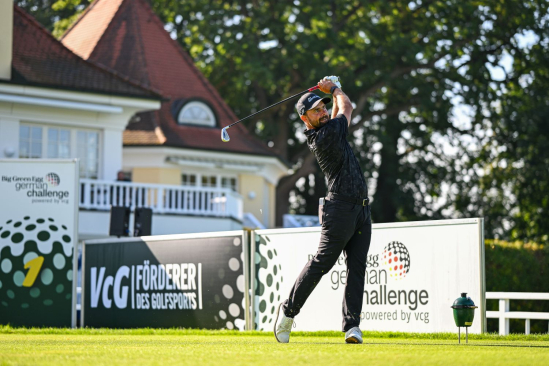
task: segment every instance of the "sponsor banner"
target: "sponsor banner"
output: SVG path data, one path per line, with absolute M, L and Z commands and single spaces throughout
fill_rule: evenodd
M 475 320 L 469 330 L 473 333 L 483 332 L 485 328 L 485 309 L 483 219 L 462 219 L 373 225 L 372 239 L 367 261 L 363 302 L 361 330 L 416 332 L 452 332 L 456 330 L 451 305 L 465 291 L 479 308 L 475 310 Z M 255 231 L 255 250 L 252 270 L 255 274 L 254 318 L 256 330 L 273 330 L 278 304 L 286 299 L 297 277 L 305 265 L 316 253 L 320 237 L 320 228 L 308 228 Z M 314 331 L 319 330 L 342 330 L 342 304 L 347 275 L 344 257 L 342 253 L 335 265 L 321 280 L 296 318 L 296 330 Z
M 143 327 L 174 327 L 220 329 L 246 329 L 246 311 L 249 300 L 244 296 L 247 279 L 245 266 L 247 250 L 245 240 L 247 233 L 242 231 L 219 233 L 174 235 L 89 241 L 84 243 L 84 303 L 83 326 L 120 328 Z
M 64 327 L 75 326 L 75 246 L 77 242 L 78 192 L 78 160 L 50 160 L 13 159 L 0 161 L 0 324 L 9 324 L 13 326 L 47 326 Z

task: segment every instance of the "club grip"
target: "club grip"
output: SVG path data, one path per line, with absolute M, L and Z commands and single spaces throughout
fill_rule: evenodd
M 309 89 L 308 88 L 308 92 L 311 92 L 320 88 L 319 87 L 318 85 L 313 87 Z

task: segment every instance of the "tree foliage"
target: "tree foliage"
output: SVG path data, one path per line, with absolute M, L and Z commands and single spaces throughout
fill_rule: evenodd
M 464 216 L 487 215 L 488 235 L 509 237 L 500 219 L 504 217 L 521 216 L 513 227 L 525 235 L 527 217 L 540 209 L 533 206 L 514 214 L 508 203 L 492 198 L 488 185 L 500 183 L 499 194 L 503 197 L 527 195 L 535 202 L 544 195 L 543 184 L 529 190 L 496 169 L 480 178 L 478 173 L 499 159 L 510 159 L 486 144 L 484 131 L 495 130 L 502 146 L 511 143 L 506 139 L 517 131 L 509 121 L 509 108 L 515 108 L 515 119 L 529 122 L 531 134 L 543 127 L 541 118 L 537 122 L 531 119 L 545 115 L 526 95 L 521 98 L 529 107 L 518 109 L 514 99 L 525 93 L 516 81 L 533 66 L 532 54 L 520 49 L 517 36 L 533 33 L 542 40 L 546 39 L 547 24 L 543 17 L 547 12 L 547 1 L 488 1 L 333 1 L 305 2 L 255 1 L 212 1 L 205 4 L 199 1 L 154 1 L 156 10 L 172 28 L 173 34 L 189 51 L 209 78 L 239 115 L 245 115 L 312 85 L 324 75 L 338 74 L 343 81 L 344 89 L 356 105 L 352 128 L 355 150 L 360 158 L 373 192 L 373 217 L 376 222 Z M 273 145 L 274 149 L 295 165 L 295 173 L 281 182 L 279 189 L 279 208 L 284 212 L 284 202 L 300 177 L 315 177 L 316 184 L 323 184 L 318 169 L 304 143 L 300 132 L 303 127 L 290 103 L 249 123 L 248 127 Z M 315 206 L 307 197 L 311 185 L 308 178 L 298 192 L 311 215 Z M 511 58 L 513 67 L 502 79 L 495 71 Z M 469 117 L 464 119 L 455 114 L 455 104 L 467 105 Z M 540 48 L 536 66 L 547 67 L 542 60 L 546 50 Z M 510 208 L 506 213 L 491 208 L 490 204 Z M 523 153 L 508 146 L 519 162 Z M 534 174 L 538 169 L 526 164 L 522 168 Z M 462 204 L 469 199 L 479 200 L 476 205 Z M 521 134 L 524 143 L 534 136 Z M 538 79 L 540 85 L 547 85 L 545 80 Z
M 93 0 L 15 0 L 14 2 L 30 14 L 41 24 L 52 33 L 55 37 L 59 38 L 79 16 L 85 8 Z
M 492 231 L 492 237 L 500 237 L 529 242 L 547 243 L 549 236 L 547 220 L 549 212 L 549 124 L 547 120 L 549 113 L 549 68 L 547 30 L 537 31 L 546 40 L 529 47 L 513 50 L 525 54 L 521 57 L 515 57 L 512 71 L 506 78 L 507 82 L 501 88 L 501 95 L 493 107 L 489 117 L 478 123 L 486 133 L 479 136 L 480 149 L 469 153 L 468 165 L 476 174 L 471 181 L 467 183 L 456 201 L 458 207 L 463 211 L 480 211 L 487 219 L 488 226 Z
M 487 237 L 547 239 L 548 228 L 541 218 L 547 215 L 547 155 L 543 149 L 547 140 L 547 50 L 547 0 L 400 0 L 388 1 L 330 0 L 292 1 L 258 0 L 245 1 L 151 0 L 151 4 L 175 39 L 186 49 L 238 116 L 247 115 L 316 84 L 325 75 L 339 75 L 345 90 L 355 105 L 351 130 L 353 148 L 363 167 L 373 198 L 372 209 L 374 222 L 486 216 Z M 277 211 L 279 216 L 290 208 L 289 196 L 295 197 L 293 208 L 302 213 L 315 214 L 318 195 L 325 190 L 324 180 L 314 159 L 304 142 L 303 126 L 290 101 L 251 120 L 246 125 L 292 165 L 293 174 L 282 179 L 277 188 Z M 526 37 L 537 39 L 535 46 L 525 49 L 519 42 Z M 86 1 L 67 0 L 63 3 L 80 4 Z

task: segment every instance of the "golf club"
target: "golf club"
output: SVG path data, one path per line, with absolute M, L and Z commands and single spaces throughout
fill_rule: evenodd
M 241 122 L 262 112 L 273 107 L 289 100 L 293 99 L 306 93 L 309 92 L 319 89 L 319 86 L 315 86 L 285 99 L 248 116 L 240 120 L 233 123 L 222 129 L 221 134 L 221 138 L 223 142 L 227 142 L 231 140 L 230 139 L 227 129 Z

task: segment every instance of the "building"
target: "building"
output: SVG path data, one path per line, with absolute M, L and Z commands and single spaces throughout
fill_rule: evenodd
M 189 57 L 164 29 L 161 22 L 145 1 L 98 0 L 92 3 L 60 43 L 30 16 L 10 2 L 0 2 L 0 149 L 0 158 L 80 158 L 81 192 L 79 230 L 81 238 L 108 236 L 109 209 L 111 205 L 147 206 L 153 209 L 153 234 L 228 230 L 241 228 L 247 219 L 250 226 L 274 227 L 274 187 L 287 168 L 266 146 L 240 126 L 231 127 L 231 143 L 221 143 L 220 129 L 238 119 L 213 87 L 196 68 Z M 116 181 L 119 170 L 124 171 L 131 182 Z
M 231 143 L 222 143 L 219 130 L 238 119 L 213 87 L 194 65 L 192 60 L 176 41 L 171 38 L 164 26 L 145 0 L 95 0 L 62 38 L 63 44 L 83 58 L 106 66 L 160 92 L 166 99 L 159 110 L 137 114 L 130 122 L 124 134 L 124 170 L 131 174 L 133 182 L 181 185 L 188 187 L 217 188 L 229 188 L 242 196 L 244 212 L 253 215 L 263 227 L 274 227 L 275 211 L 275 189 L 280 177 L 286 174 L 288 168 L 266 145 L 259 141 L 242 126 L 238 125 L 231 128 Z

